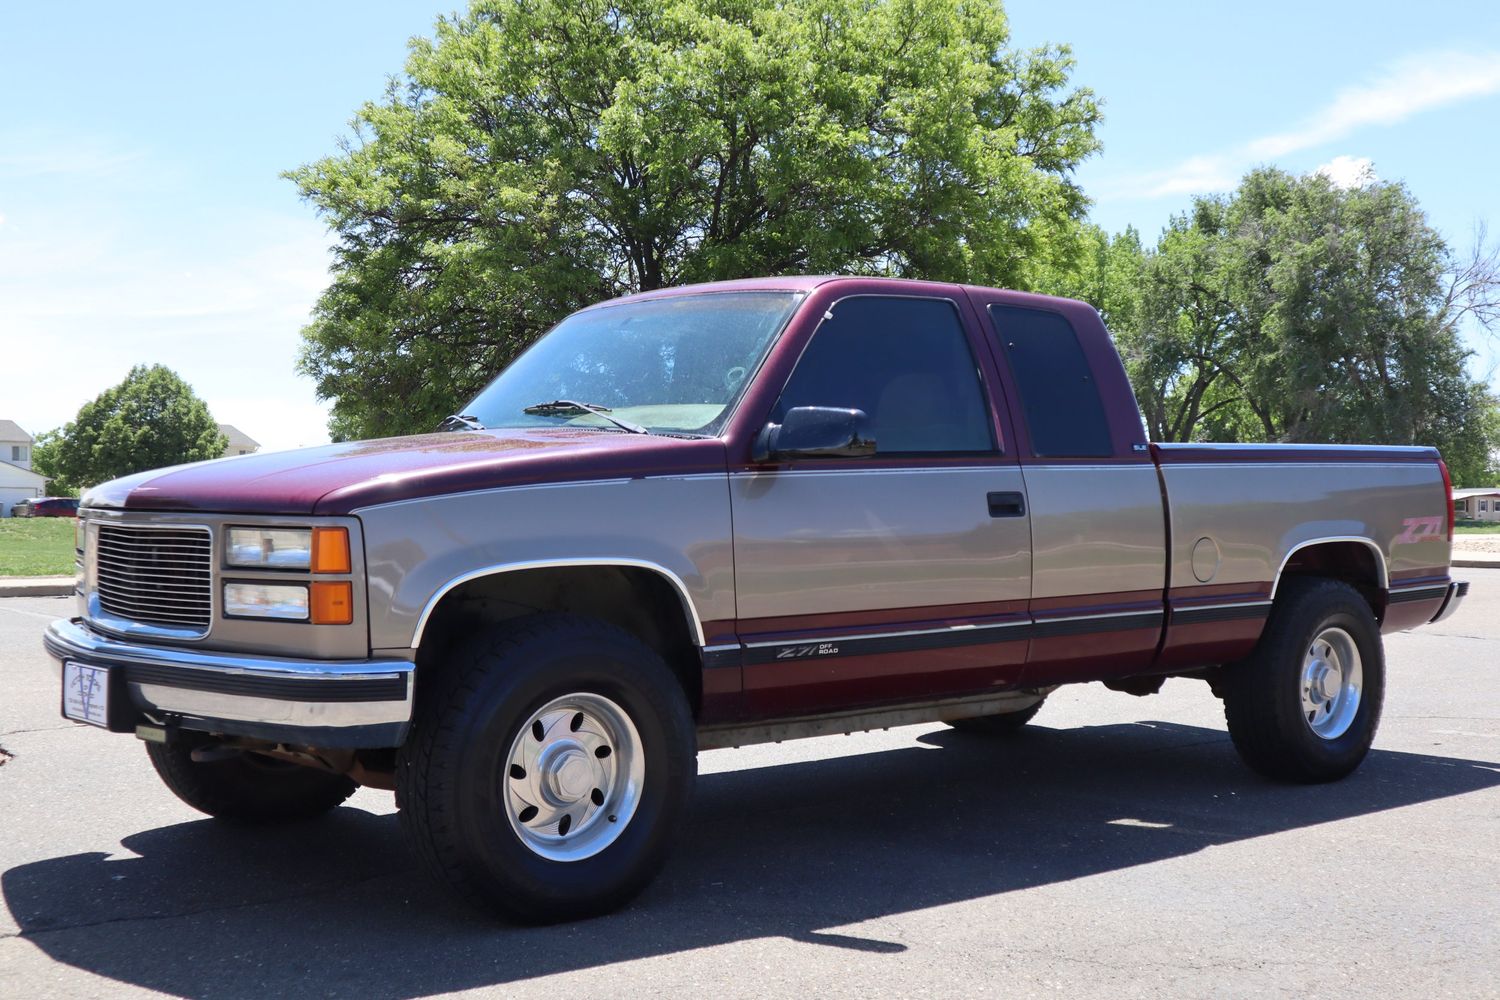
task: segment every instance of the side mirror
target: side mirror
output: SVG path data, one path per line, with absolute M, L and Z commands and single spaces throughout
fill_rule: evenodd
M 863 410 L 826 407 L 796 407 L 786 413 L 781 424 L 768 423 L 757 438 L 752 453 L 752 460 L 762 462 L 778 458 L 809 457 L 867 457 L 875 454 L 876 442 L 868 434 L 868 417 Z

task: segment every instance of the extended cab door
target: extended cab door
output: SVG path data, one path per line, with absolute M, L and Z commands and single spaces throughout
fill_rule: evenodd
M 739 635 L 744 643 L 744 692 L 749 715 L 769 717 L 981 691 L 1017 680 L 1025 657 L 1031 554 L 1025 487 L 1016 456 L 994 411 L 994 367 L 974 336 L 973 315 L 957 288 L 944 295 L 856 294 L 809 304 L 822 315 L 765 418 L 778 425 L 794 407 L 842 407 L 864 411 L 876 446 L 873 457 L 775 456 L 731 472 Z
M 1013 410 L 1030 510 L 1034 552 L 1031 603 L 1033 637 L 1024 678 L 1027 686 L 1125 676 L 1146 671 L 1154 660 L 1163 625 L 1166 537 L 1163 492 L 1124 368 L 1097 313 L 1085 303 L 1038 299 L 1012 293 L 970 289 L 971 299 L 981 313 Z

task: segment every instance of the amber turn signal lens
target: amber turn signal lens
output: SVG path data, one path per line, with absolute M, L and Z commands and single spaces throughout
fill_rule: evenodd
M 346 581 L 332 582 L 319 581 L 311 584 L 310 594 L 311 614 L 311 621 L 316 624 L 344 625 L 351 624 L 353 619 L 352 600 L 352 584 Z
M 348 533 L 344 527 L 316 527 L 313 532 L 313 538 L 311 568 L 314 573 L 350 573 L 351 567 Z

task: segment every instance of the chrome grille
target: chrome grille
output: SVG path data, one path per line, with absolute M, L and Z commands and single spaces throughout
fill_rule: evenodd
M 124 620 L 175 629 L 207 633 L 212 617 L 212 541 L 208 529 L 191 527 L 130 526 L 115 524 L 100 524 L 97 535 L 95 588 L 99 607 L 108 614 Z

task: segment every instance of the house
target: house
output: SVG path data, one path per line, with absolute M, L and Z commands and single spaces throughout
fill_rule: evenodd
M 224 457 L 250 454 L 256 452 L 260 447 L 259 443 L 232 425 L 220 423 L 217 429 L 227 437 L 227 443 L 224 453 Z
M 31 469 L 33 440 L 29 434 L 13 421 L 0 419 L 0 516 L 10 516 L 11 508 L 17 501 L 46 495 L 47 479 Z
M 1453 496 L 1456 517 L 1461 520 L 1500 521 L 1500 487 L 1494 488 L 1480 488 L 1454 489 Z

